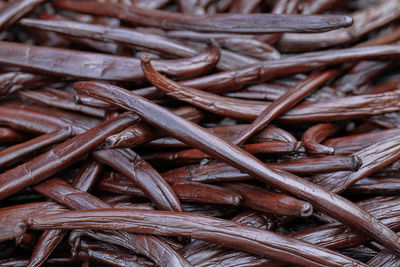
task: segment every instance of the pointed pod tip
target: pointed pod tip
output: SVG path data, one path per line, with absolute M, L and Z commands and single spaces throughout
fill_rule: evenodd
M 147 54 L 144 54 L 140 56 L 140 57 L 142 64 L 149 64 L 151 61 L 151 56 Z
M 352 171 L 357 171 L 362 167 L 363 163 L 362 159 L 358 156 L 356 155 L 352 155 L 351 157 L 353 162 L 353 166 Z
M 302 205 L 301 210 L 301 217 L 308 217 L 308 216 L 312 215 L 313 211 L 313 207 L 310 203 L 306 202 Z

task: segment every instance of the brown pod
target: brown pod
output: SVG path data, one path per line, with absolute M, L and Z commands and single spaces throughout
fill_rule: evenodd
M 33 11 L 37 6 L 43 2 L 45 2 L 42 0 L 14 0 L 16 1 L 11 1 L 2 6 L 0 12 L 0 29 L 3 30 L 6 28 L 11 26 L 24 16 Z
M 370 32 L 380 28 L 385 25 L 397 19 L 400 14 L 400 9 L 397 0 L 389 0 L 384 2 L 376 2 L 376 4 L 355 12 L 351 14 L 354 22 L 350 27 L 344 29 L 340 29 L 325 33 L 305 34 L 288 33 L 284 35 L 278 44 L 279 51 L 287 51 L 296 52 L 315 50 L 348 43 L 356 41 L 366 35 Z
M 320 174 L 309 178 L 314 182 L 333 192 L 339 193 L 344 191 L 359 180 L 392 163 L 400 158 L 400 150 L 399 135 L 394 137 L 390 138 L 374 144 L 364 149 L 353 154 L 355 156 L 359 157 L 363 164 L 358 170 L 354 172 L 344 171 L 327 174 Z
M 28 155 L 34 152 L 47 147 L 54 144 L 62 141 L 66 139 L 72 135 L 72 131 L 71 127 L 67 127 L 48 134 L 45 134 L 14 146 L 9 147 L 0 151 L 0 168 L 10 165 L 22 160 Z
M 167 12 L 159 10 L 148 10 L 136 8 L 123 7 L 116 5 L 101 3 L 96 3 L 89 1 L 80 1 L 79 6 L 75 1 L 60 0 L 55 2 L 56 7 L 99 15 L 114 16 L 129 22 L 152 27 L 160 27 L 170 30 L 189 30 L 211 32 L 253 33 L 297 32 L 321 32 L 348 26 L 352 25 L 352 18 L 345 16 L 334 15 L 320 16 L 285 15 L 275 14 L 257 14 L 243 15 L 235 14 L 200 15 L 183 14 Z
M 252 254 L 241 251 L 227 251 L 226 247 L 200 240 L 194 240 L 181 248 L 180 251 L 184 257 L 188 259 L 194 266 L 205 266 L 209 265 L 213 266 L 216 264 L 229 264 L 222 258 L 230 258 L 232 262 L 236 262 L 236 265 L 249 261 L 251 261 L 257 265 L 258 262 L 266 259 Z M 231 221 L 248 226 L 263 229 L 271 230 L 274 226 L 274 222 L 272 222 L 272 216 L 268 216 L 263 213 L 250 210 L 248 210 L 238 214 L 238 215 L 231 219 Z M 243 265 L 246 266 L 254 266 L 252 265 Z
M 104 245 L 98 242 L 88 241 L 85 239 L 80 239 L 79 243 L 75 249 L 77 251 L 77 255 L 75 255 L 77 258 L 83 260 L 83 259 L 105 264 L 112 266 L 124 267 L 127 266 L 136 266 L 149 267 L 153 266 L 153 263 L 139 256 L 133 255 L 128 252 L 130 251 L 122 251 L 119 247 L 108 244 Z
M 331 147 L 326 146 L 319 144 L 323 141 L 328 137 L 338 131 L 338 127 L 331 123 L 327 123 L 323 124 L 318 124 L 311 127 L 305 131 L 302 137 L 302 141 L 305 147 L 306 147 L 307 153 L 317 155 L 335 154 L 335 149 Z
M 292 216 L 309 217 L 313 212 L 313 208 L 311 204 L 307 202 L 299 200 L 290 196 L 279 193 L 274 192 L 255 186 L 247 184 L 241 183 L 223 183 L 218 185 L 224 188 L 226 188 L 239 193 L 243 198 L 243 205 L 249 208 L 262 211 L 273 214 Z
M 170 185 L 180 200 L 184 201 L 208 203 L 213 204 L 236 205 L 240 205 L 242 200 L 241 195 L 232 191 L 232 190 L 222 188 L 214 185 L 192 182 L 182 182 Z M 127 178 L 117 174 L 110 173 L 104 177 L 97 183 L 98 189 L 116 193 L 133 195 L 143 197 L 147 196 Z
M 188 149 L 175 152 L 153 152 L 150 154 L 145 154 L 144 159 L 161 164 L 190 164 L 199 162 L 204 159 L 213 158 L 197 149 Z M 293 154 L 302 152 L 306 152 L 301 142 L 278 142 L 269 142 L 253 144 L 248 144 L 243 146 L 243 149 L 247 151 L 252 154 L 273 154 L 278 155 Z
M 113 168 L 128 178 L 141 189 L 152 201 L 160 210 L 183 211 L 181 204 L 176 194 L 170 186 L 153 167 L 132 150 L 128 149 L 107 149 L 105 150 L 99 150 L 93 153 L 93 157 L 97 160 Z
M 323 145 L 334 148 L 336 154 L 348 154 L 355 153 L 370 146 L 379 141 L 379 139 L 388 139 L 392 137 L 396 136 L 400 134 L 400 129 L 386 129 L 388 130 L 383 130 L 354 135 L 347 136 L 334 138 L 329 139 L 323 142 Z
M 372 267 L 389 266 L 400 266 L 400 261 L 398 257 L 394 254 L 391 252 L 387 250 L 382 250 L 382 251 L 378 253 L 375 257 L 370 260 L 369 260 L 367 264 Z
M 347 190 L 349 194 L 360 194 L 364 195 L 365 194 L 370 195 L 368 194 L 377 195 L 398 195 L 400 192 L 400 180 L 397 178 L 384 178 L 378 177 L 380 178 L 365 177 L 367 178 L 363 178 L 354 184 Z
M 290 89 L 285 93 L 278 99 L 273 102 L 257 116 L 250 126 L 240 133 L 240 135 L 232 142 L 238 145 L 242 144 L 255 133 L 263 128 L 267 125 L 273 120 L 281 115 L 287 111 L 296 104 L 305 98 L 310 94 L 321 86 L 328 80 L 336 75 L 337 71 L 335 70 L 329 70 L 327 71 L 314 73 L 304 80 L 297 83 L 294 87 Z
M 270 60 L 256 64 L 253 64 L 245 68 L 237 68 L 231 71 L 225 71 L 185 81 L 179 82 L 181 85 L 215 93 L 220 93 L 231 92 L 247 85 L 263 82 L 269 79 L 288 76 L 294 74 L 308 72 L 322 67 L 326 67 L 341 63 L 363 60 L 378 59 L 389 59 L 399 57 L 400 50 L 398 45 L 381 45 L 377 46 L 349 48 L 315 52 L 305 53 L 274 60 Z M 158 98 L 161 94 L 153 87 L 136 90 L 134 91 L 141 96 L 148 98 Z M 264 105 L 253 118 L 264 110 Z M 218 103 L 221 108 L 225 105 Z
M 48 88 L 36 90 L 21 90 L 16 93 L 21 98 L 30 100 L 50 106 L 54 107 L 68 110 L 75 111 L 85 114 L 102 118 L 105 116 L 105 111 L 100 109 L 83 105 L 75 102 L 75 95 L 71 93 L 59 90 Z
M 10 95 L 19 90 L 24 89 L 29 89 L 38 87 L 55 80 L 53 77 L 25 72 L 7 72 L 0 75 L 0 83 L 1 87 L 0 92 L 0 96 L 5 96 Z
M 278 120 L 287 123 L 313 122 L 328 120 L 333 121 L 338 120 L 358 118 L 378 114 L 399 111 L 397 100 L 399 93 L 392 92 L 384 94 L 356 96 L 329 101 L 304 103 L 298 105 L 294 108 L 282 115 Z M 159 89 L 168 95 L 208 111 L 240 120 L 252 120 L 257 118 L 271 104 L 260 101 L 252 101 L 225 97 L 178 84 L 172 80 L 165 77 L 155 70 L 150 64 L 143 64 L 143 70 L 147 79 L 151 82 Z M 320 76 L 316 74 L 320 79 L 319 82 L 323 82 L 337 72 L 334 70 L 325 72 Z M 314 80 L 312 80 L 310 85 L 306 89 L 315 88 Z M 281 105 L 287 104 L 285 101 Z
M 40 266 L 46 260 L 66 234 L 68 232 L 64 230 L 54 229 L 56 230 L 47 230 L 43 232 L 38 241 L 34 249 L 27 265 L 28 266 Z M 86 192 L 90 190 L 94 185 L 99 174 L 101 172 L 102 166 L 99 162 L 93 161 L 87 161 L 80 169 L 79 173 L 74 177 L 73 184 L 76 188 Z M 55 190 L 57 188 L 52 188 Z
M 203 183 L 238 181 L 253 179 L 249 174 L 242 172 L 236 168 L 222 162 L 210 162 L 206 164 L 199 164 L 189 165 L 170 170 L 162 173 L 163 178 L 170 183 L 179 183 L 184 181 L 205 182 Z M 319 173 L 326 173 L 338 171 L 355 171 L 359 169 L 362 163 L 360 159 L 356 156 L 349 157 L 331 156 L 325 156 L 327 157 L 309 158 L 301 158 L 278 162 L 265 163 L 266 166 L 282 170 L 299 175 L 309 175 Z
M 14 222 L 20 221 L 22 222 L 27 220 L 27 218 L 34 216 L 42 216 L 46 214 L 60 213 L 66 211 L 67 209 L 60 205 L 53 202 L 33 202 L 31 203 L 23 204 L 1 208 L 0 209 L 0 221 L 2 225 L 11 222 L 16 223 Z
M 70 76 L 75 77 L 106 80 L 129 81 L 137 81 L 144 80 L 143 72 L 140 67 L 140 60 L 133 58 L 96 53 L 57 48 L 34 46 L 25 44 L 0 41 L 0 63 L 3 65 L 17 67 L 32 71 L 45 73 L 57 76 Z M 194 77 L 207 72 L 215 65 L 219 58 L 219 53 L 218 48 L 214 46 L 210 46 L 206 51 L 190 58 L 170 60 L 155 60 L 155 65 L 157 69 L 175 77 L 187 78 Z M 90 63 L 91 68 L 86 67 Z
M 22 141 L 27 138 L 22 135 L 22 134 L 15 130 L 8 128 L 4 127 L 0 127 L 0 144 L 7 145 L 11 144 L 12 143 L 17 143 Z
M 359 229 L 370 236 L 375 240 L 382 243 L 390 249 L 400 253 L 400 248 L 397 235 L 384 225 L 366 212 L 346 199 L 327 191 L 321 187 L 291 174 L 266 167 L 258 160 L 240 148 L 224 141 L 206 131 L 201 127 L 185 120 L 163 108 L 131 92 L 121 88 L 97 82 L 82 82 L 74 84 L 74 88 L 79 92 L 100 98 L 100 99 L 117 104 L 126 109 L 133 110 L 148 122 L 178 139 L 194 147 L 199 148 L 204 152 L 220 160 L 228 163 L 264 182 L 280 190 L 291 193 L 312 203 L 313 205 L 341 222 Z M 149 61 L 144 60 L 143 64 L 149 64 Z
M 52 215 L 29 219 L 29 226 L 33 229 L 48 229 L 54 228 L 69 229 L 84 228 L 89 229 L 120 230 L 167 236 L 185 236 L 216 243 L 233 248 L 291 263 L 307 266 L 319 266 L 324 264 L 334 266 L 342 266 L 348 264 L 356 266 L 366 266 L 361 263 L 336 252 L 272 232 L 242 225 L 228 221 L 200 215 L 191 215 L 179 212 L 120 209 L 102 209 L 98 210 L 84 210 L 67 212 L 59 215 Z
M 82 133 L 87 130 L 87 126 L 80 121 L 76 118 L 69 118 L 65 116 L 58 116 L 52 109 L 42 110 L 37 110 L 29 108 L 24 108 L 13 106 L 4 106 L 4 105 L 0 107 L 0 123 L 25 132 L 40 133 L 49 133 L 57 131 L 61 128 L 65 128 L 70 126 L 74 135 Z
M 25 222 L 29 217 L 36 216 L 42 216 L 48 214 L 58 213 L 66 211 L 65 208 L 55 203 L 49 202 L 37 202 L 35 203 L 23 204 L 19 205 L 0 208 L 0 223 L 2 226 L 0 232 L 0 242 L 17 237 L 24 233 L 26 227 Z
M 136 235 L 124 232 L 125 231 L 108 231 L 108 235 L 111 235 L 110 242 L 119 242 L 121 241 L 129 243 L 129 246 L 136 248 L 143 254 L 147 256 L 156 263 L 162 266 L 172 264 L 171 266 L 191 266 L 182 256 L 162 241 L 155 237 L 143 235 Z M 59 179 L 50 179 L 50 180 L 43 182 L 35 187 L 35 189 L 49 197 L 50 197 L 73 209 L 88 209 L 111 208 L 110 205 L 95 197 L 85 192 L 75 189 L 65 182 Z M 154 249 L 148 251 L 148 246 L 154 246 Z
M 22 235 L 26 230 L 26 224 L 23 222 L 19 221 L 19 222 L 10 223 L 3 225 L 2 226 L 0 232 L 0 242 L 2 242 L 6 240 L 13 239 L 17 237 Z
M 106 139 L 105 148 L 120 148 L 133 147 L 138 145 L 149 141 L 155 139 L 163 134 L 158 132 L 152 127 L 144 122 L 138 122 L 138 123 L 129 127 L 123 131 L 119 133 L 110 136 Z M 184 118 L 192 121 L 197 123 L 203 119 L 203 113 L 194 107 L 187 106 L 173 110 L 174 113 Z
M 65 168 L 69 166 L 95 148 L 104 141 L 106 137 L 123 129 L 137 121 L 138 117 L 130 113 L 126 113 L 110 119 L 104 122 L 82 134 L 72 138 L 64 142 L 35 158 L 12 169 L 0 174 L 0 200 L 15 193 L 22 189 L 45 179 Z

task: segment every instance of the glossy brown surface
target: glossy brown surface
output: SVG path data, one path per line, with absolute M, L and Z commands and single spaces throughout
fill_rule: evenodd
M 254 186 L 242 183 L 223 183 L 218 185 L 224 188 L 226 188 L 238 193 L 243 197 L 243 205 L 251 209 L 263 211 L 268 213 L 275 214 L 291 216 L 297 216 L 306 217 L 311 215 L 313 211 L 311 204 L 283 194 L 278 193 L 264 189 Z
M 7 72 L 0 75 L 0 83 L 1 87 L 0 94 L 2 96 L 9 95 L 19 90 L 24 89 L 36 88 L 37 87 L 52 81 L 55 79 L 49 76 L 30 73 L 24 72 Z
M 135 81 L 144 80 L 143 74 L 140 68 L 140 63 L 138 59 L 119 56 L 115 56 L 89 52 L 85 52 L 56 48 L 36 46 L 0 41 L 0 62 L 2 65 L 18 67 L 24 69 L 60 76 L 70 76 L 84 78 L 111 80 Z M 179 77 L 185 77 L 196 76 L 207 71 L 215 65 L 219 57 L 218 49 L 212 46 L 206 51 L 191 58 L 172 60 L 155 60 L 156 67 L 160 70 L 172 76 Z M 89 65 L 90 68 L 84 67 Z
M 162 134 L 154 130 L 154 128 L 144 122 L 140 122 L 127 128 L 123 131 L 119 133 L 107 137 L 105 146 L 108 148 L 120 148 L 133 147 L 138 145 L 152 140 L 158 138 Z M 199 122 L 203 119 L 203 115 L 200 111 L 195 108 L 189 107 L 183 107 L 178 109 L 174 110 L 175 113 L 187 119 L 195 122 Z
M 198 162 L 204 159 L 213 158 L 197 149 L 189 149 L 176 152 L 154 152 L 150 155 L 144 155 L 145 159 L 153 162 L 157 162 L 161 164 L 169 164 L 173 161 L 175 164 L 189 164 Z M 301 142 L 277 142 L 269 142 L 259 143 L 244 145 L 242 148 L 252 154 L 265 154 L 280 155 L 293 154 L 301 152 L 306 152 Z
M 37 157 L 27 162 L 5 172 L 0 175 L 0 200 L 15 193 L 26 187 L 45 179 L 73 163 L 103 142 L 105 138 L 113 133 L 117 132 L 133 123 L 137 120 L 137 116 L 127 112 L 126 114 L 115 117 L 95 127 L 83 134 L 75 137 L 66 141 Z
M 346 224 L 356 227 L 363 231 L 392 250 L 397 252 L 400 248 L 396 234 L 366 212 L 344 198 L 327 191 L 321 187 L 308 182 L 298 177 L 282 171 L 279 171 L 266 167 L 258 160 L 238 147 L 228 143 L 209 133 L 200 127 L 177 116 L 163 108 L 144 99 L 124 89 L 100 83 L 90 82 L 74 83 L 74 88 L 82 93 L 88 94 L 119 105 L 124 108 L 134 111 L 152 125 L 157 127 L 186 143 L 199 148 L 205 152 L 246 172 L 263 182 L 272 185 L 276 188 L 284 191 L 293 193 L 298 196 L 307 200 L 331 216 Z
M 398 57 L 400 50 L 398 45 L 381 45 L 376 46 L 325 51 L 323 52 L 313 52 L 305 53 L 274 60 L 270 60 L 257 64 L 253 64 L 246 68 L 239 68 L 235 70 L 221 72 L 181 82 L 182 85 L 192 87 L 198 89 L 220 93 L 221 92 L 228 92 L 242 87 L 246 85 L 263 82 L 269 79 L 310 71 L 319 68 L 352 61 L 374 59 L 385 59 Z M 151 87 L 136 91 L 139 95 L 146 97 L 159 97 L 154 87 Z
M 68 232 L 64 230 L 57 230 L 47 230 L 43 232 L 38 241 L 33 251 L 27 266 L 38 266 L 42 265 Z M 87 161 L 87 163 L 83 166 L 75 177 L 74 176 L 73 184 L 76 188 L 81 190 L 87 192 L 93 187 L 96 180 L 100 173 L 102 168 L 101 164 L 95 161 Z M 58 189 L 53 187 L 53 191 Z
M 232 190 L 226 189 L 213 185 L 187 181 L 181 181 L 183 182 L 171 184 L 171 187 L 174 191 L 180 200 L 184 201 L 208 203 L 215 204 L 236 205 L 240 205 L 242 201 L 242 196 L 238 193 L 233 192 Z M 106 174 L 97 185 L 100 190 L 123 194 L 135 195 L 142 197 L 147 197 L 144 193 L 130 181 L 126 178 L 114 173 Z
M 373 95 L 367 95 L 350 97 L 332 101 L 303 103 L 280 117 L 280 121 L 293 123 L 296 122 L 311 122 L 331 120 L 340 120 L 342 115 L 348 118 L 357 118 L 374 114 L 385 113 L 399 110 L 397 101 L 393 101 L 398 97 L 398 93 L 392 93 Z M 146 78 L 150 81 L 159 89 L 168 95 L 211 112 L 241 120 L 251 120 L 255 119 L 268 107 L 273 104 L 259 101 L 253 101 L 229 98 L 202 91 L 181 85 L 161 75 L 147 63 L 143 68 Z M 319 76 L 322 81 L 326 78 L 330 78 L 331 72 L 326 73 L 326 75 Z M 313 80 L 310 88 L 314 88 L 314 82 Z M 381 101 L 377 100 L 378 96 Z M 356 102 L 359 106 L 355 105 Z
M 117 170 L 137 185 L 153 202 L 160 210 L 183 211 L 178 197 L 170 186 L 153 167 L 132 150 L 128 149 L 116 149 L 114 150 L 98 150 L 93 155 L 97 160 Z
M 263 128 L 273 120 L 283 114 L 293 106 L 305 98 L 314 91 L 324 84 L 327 80 L 333 76 L 336 72 L 335 70 L 326 71 L 326 72 L 312 74 L 306 79 L 300 82 L 290 89 L 278 99 L 273 102 L 265 109 L 253 120 L 252 124 L 239 135 L 232 143 L 239 145 L 244 143 L 247 139 L 258 131 Z
M 5 144 L 10 144 L 19 142 L 24 140 L 25 138 L 22 134 L 15 130 L 5 127 L 1 127 L 0 130 L 0 143 L 4 145 Z
M 311 154 L 320 155 L 333 154 L 335 153 L 335 149 L 331 147 L 322 145 L 320 143 L 330 136 L 338 131 L 338 127 L 331 123 L 326 123 L 324 124 L 318 124 L 312 127 L 305 131 L 302 137 L 302 141 L 305 147 L 306 147 L 307 153 Z
M 179 14 L 154 10 L 151 11 L 138 8 L 125 8 L 115 5 L 96 3 L 89 1 L 80 1 L 79 6 L 75 1 L 58 0 L 55 4 L 57 7 L 72 10 L 100 15 L 116 16 L 129 22 L 154 27 L 161 27 L 165 29 L 174 30 L 189 30 L 217 32 L 229 32 L 260 33 L 289 32 L 314 32 L 331 30 L 336 28 L 350 26 L 352 23 L 352 18 L 345 16 L 309 16 L 301 17 L 270 14 L 232 15 L 228 14 L 209 16 Z
M 0 12 L 0 29 L 2 30 L 10 26 L 19 20 L 20 18 L 33 11 L 39 4 L 43 2 L 43 0 L 14 0 L 16 1 L 11 1 L 1 7 Z
M 357 40 L 373 30 L 381 27 L 400 17 L 400 10 L 398 0 L 390 0 L 383 3 L 377 2 L 373 5 L 352 14 L 353 21 L 353 25 L 348 28 L 325 33 L 308 35 L 310 34 L 291 34 L 284 35 L 279 44 L 280 48 L 284 50 L 299 51 L 304 51 L 332 46 L 351 42 Z
M 88 241 L 84 239 L 80 239 L 78 244 L 76 248 L 77 254 L 75 256 L 82 260 L 87 259 L 98 263 L 102 263 L 107 264 L 113 266 L 118 266 L 122 267 L 129 266 L 136 267 L 142 266 L 142 267 L 146 266 L 149 267 L 154 265 L 149 261 L 144 258 L 133 255 L 126 251 L 122 252 L 119 247 L 108 244 L 106 246 L 99 242 Z
M 279 142 L 296 143 L 297 141 L 295 137 L 286 131 L 280 128 L 274 126 L 270 126 L 265 128 L 251 138 L 247 143 L 258 143 L 275 142 Z M 232 141 L 238 136 L 240 132 L 244 130 L 249 125 L 241 124 L 235 124 L 237 125 L 218 126 L 206 129 L 223 139 L 228 141 Z M 146 144 L 147 147 L 162 148 L 187 148 L 188 146 L 180 141 L 174 138 L 170 137 L 164 137 L 152 141 Z
M 192 181 L 209 183 L 214 182 L 245 180 L 252 179 L 251 176 L 238 170 L 238 169 L 222 162 L 211 162 L 206 164 L 199 164 L 189 165 L 164 172 L 162 175 L 169 183 L 178 183 L 184 181 Z M 279 169 L 300 175 L 308 175 L 317 173 L 332 172 L 339 171 L 345 169 L 351 171 L 355 171 L 359 169 L 362 163 L 360 159 L 356 157 L 339 157 L 325 156 L 327 157 L 311 158 L 303 158 L 290 160 L 274 163 L 267 163 L 264 165 Z
M 333 138 L 326 140 L 322 145 L 333 147 L 336 154 L 347 154 L 354 153 L 367 147 L 375 143 L 379 139 L 377 138 L 387 139 L 398 135 L 400 132 L 398 129 L 388 129 L 379 131 L 360 134 L 343 137 Z
M 66 139 L 72 135 L 72 130 L 69 126 L 68 128 L 62 128 L 61 130 L 40 136 L 14 146 L 9 147 L 0 151 L 0 167 L 4 167 L 22 160 L 28 155 L 34 152 L 47 147 L 54 144 L 62 141 Z
M 314 176 L 310 179 L 314 182 L 334 192 L 341 192 L 343 191 L 359 180 L 373 173 L 377 170 L 392 163 L 397 160 L 400 156 L 398 152 L 400 148 L 399 141 L 399 136 L 394 136 L 396 137 L 389 138 L 383 141 L 378 142 L 368 147 L 353 154 L 354 155 L 359 157 L 362 161 L 362 166 L 355 172 L 350 172 L 346 171 L 329 174 L 322 174 Z
M 65 208 L 55 203 L 49 202 L 38 202 L 36 203 L 32 203 L 19 205 L 0 208 L 0 225 L 2 226 L 0 232 L 0 238 L 1 242 L 6 240 L 15 238 L 23 234 L 26 229 L 25 222 L 29 217 L 36 216 L 42 216 L 46 214 L 58 213 L 66 211 Z
M 124 46 L 141 50 L 155 52 L 162 55 L 180 57 L 190 57 L 195 56 L 204 49 L 201 47 L 191 46 L 186 43 L 163 36 L 146 32 L 136 31 L 128 28 L 104 26 L 105 25 L 91 25 L 84 23 L 69 21 L 65 18 L 60 19 L 57 17 L 50 17 L 45 20 L 39 20 L 25 19 L 20 22 L 23 25 L 61 33 L 71 36 L 90 38 L 85 40 L 90 40 L 94 39 L 101 41 L 109 41 L 116 42 Z M 255 59 L 223 49 L 220 49 L 220 58 L 216 64 L 218 69 L 227 70 L 231 70 L 239 67 L 243 67 L 259 62 Z M 269 58 L 276 57 L 277 52 L 272 48 L 268 49 L 267 45 L 258 44 L 248 44 L 247 48 L 262 54 Z M 58 19 L 56 22 L 50 19 Z M 221 41 L 216 41 L 221 44 Z
M 94 211 L 83 211 L 67 212 L 58 217 L 50 215 L 42 218 L 33 218 L 29 220 L 29 226 L 35 229 L 58 227 L 65 229 L 83 228 L 114 229 L 122 228 L 129 231 L 151 234 L 191 236 L 196 238 L 223 244 L 235 248 L 239 248 L 254 253 L 307 266 L 318 266 L 322 264 L 328 264 L 334 266 L 340 266 L 344 264 L 353 264 L 357 266 L 365 266 L 361 263 L 347 258 L 329 250 L 318 248 L 308 243 L 303 242 L 270 232 L 265 230 L 261 231 L 255 228 L 244 226 L 227 221 L 199 215 L 189 215 L 185 213 L 179 213 L 155 211 L 112 209 L 105 209 Z M 316 253 L 307 255 L 295 250 L 297 246 L 309 247 L 310 251 Z M 276 249 L 276 244 L 280 244 L 280 250 Z M 112 222 L 104 219 L 111 218 Z M 282 243 L 285 243 L 285 247 L 281 247 Z M 80 216 L 85 216 L 83 221 Z M 182 232 L 182 227 L 187 230 Z M 317 253 L 320 257 L 314 257 Z M 160 222 L 160 217 L 164 218 Z
M 52 179 L 35 186 L 35 189 L 44 194 L 52 198 L 73 209 L 87 209 L 110 208 L 110 205 L 85 192 L 77 190 L 61 180 L 57 179 Z M 124 232 L 113 232 L 108 234 L 119 237 L 119 238 L 129 242 L 131 247 L 132 246 L 139 250 L 154 261 L 161 265 L 177 264 L 177 266 L 191 266 L 187 261 L 165 243 L 155 237 L 140 235 L 134 235 Z M 150 243 L 156 247 L 154 249 L 148 250 L 146 246 Z
M 23 99 L 26 99 L 49 106 L 82 113 L 85 114 L 102 118 L 105 116 L 105 111 L 103 110 L 79 104 L 74 101 L 75 96 L 74 94 L 59 90 L 48 88 L 37 90 L 23 90 L 18 92 L 17 95 Z
M 197 266 L 201 267 L 366 266 L 398 266 L 400 221 L 398 129 L 400 125 L 399 96 L 400 75 L 398 70 L 400 1 L 320 0 L 200 0 L 96 0 L 84 1 L 0 0 L 0 266 Z

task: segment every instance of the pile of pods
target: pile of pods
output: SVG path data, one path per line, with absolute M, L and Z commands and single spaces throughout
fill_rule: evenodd
M 174 0 L 54 0 L 1 0 L 0 9 L 0 266 L 294 266 L 400 266 L 400 187 L 400 59 L 400 0 Z

